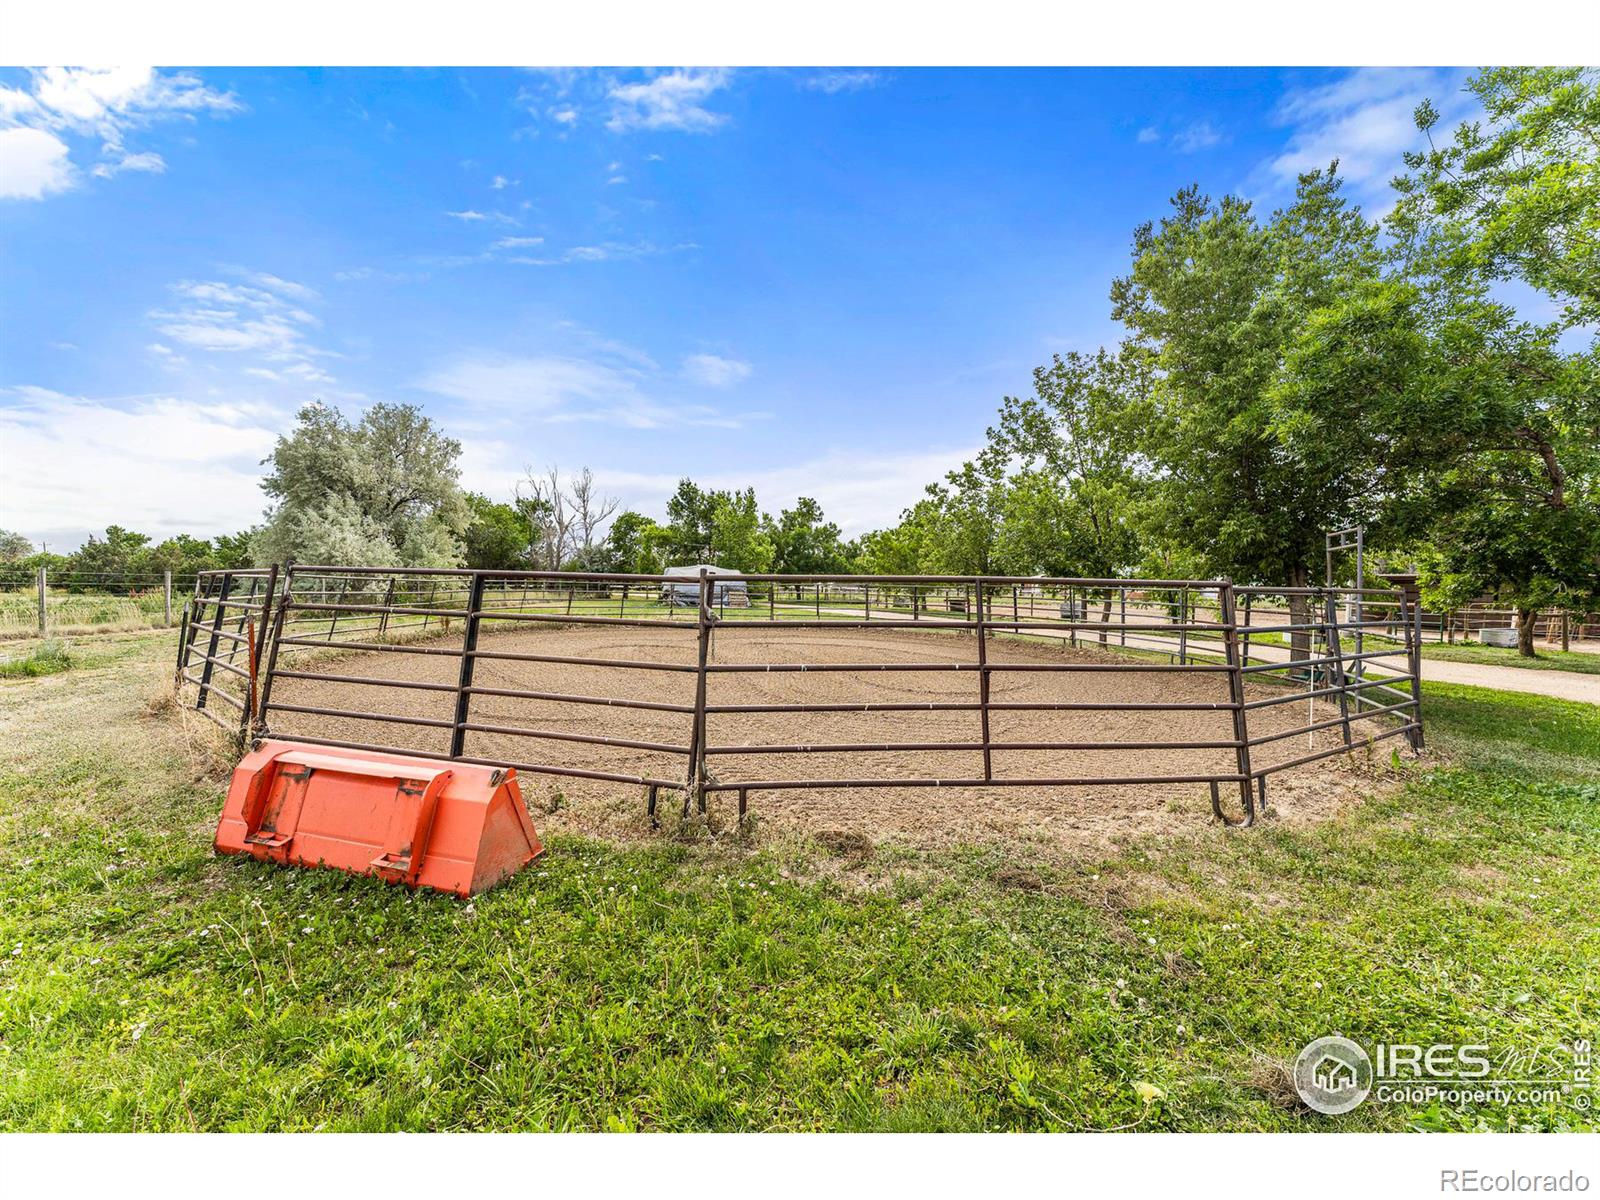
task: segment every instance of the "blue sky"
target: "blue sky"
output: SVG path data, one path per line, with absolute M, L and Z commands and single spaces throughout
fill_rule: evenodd
M 590 466 L 625 503 L 655 513 L 682 474 L 723 486 L 753 485 L 770 511 L 809 493 L 852 534 L 886 523 L 978 445 L 1004 394 L 1023 392 L 1050 353 L 1116 340 L 1106 296 L 1138 222 L 1160 216 L 1173 192 L 1191 182 L 1273 206 L 1300 170 L 1341 157 L 1355 198 L 1381 209 L 1401 151 L 1417 142 L 1409 111 L 1427 95 L 1452 119 L 1466 113 L 1459 70 L 325 70 L 173 69 L 154 72 L 0 71 L 0 522 L 62 549 L 112 521 L 157 534 L 230 532 L 260 519 L 259 462 L 300 404 L 316 397 L 353 413 L 378 399 L 419 403 L 465 446 L 464 483 L 506 497 L 525 468 Z

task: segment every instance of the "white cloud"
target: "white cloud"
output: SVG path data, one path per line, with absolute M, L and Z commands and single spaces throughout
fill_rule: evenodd
M 224 403 L 199 404 L 170 397 L 90 400 L 29 386 L 0 390 L 0 444 L 5 445 L 6 470 L 0 473 L 0 507 L 5 525 L 65 547 L 114 522 L 160 537 L 184 531 L 204 535 L 237 531 L 261 519 L 260 461 L 273 447 L 277 431 L 288 427 L 288 413 L 252 404 Z
M 92 174 L 101 178 L 110 178 L 124 171 L 131 171 L 147 173 L 165 173 L 166 163 L 162 156 L 154 152 L 143 152 L 135 154 L 123 153 L 119 158 L 98 164 L 92 169 Z
M 314 288 L 271 274 L 234 268 L 231 272 L 248 283 L 185 280 L 171 286 L 177 304 L 148 313 L 163 336 L 184 346 L 209 353 L 243 356 L 259 360 L 248 365 L 259 368 L 270 362 L 272 376 L 300 383 L 331 383 L 335 380 L 314 361 L 331 355 L 309 342 L 309 332 L 320 325 L 320 320 L 303 306 L 320 299 Z M 153 353 L 171 359 L 172 351 L 161 344 L 150 347 Z M 252 373 L 259 378 L 268 378 L 258 370 Z
M 68 189 L 73 185 L 74 174 L 67 145 L 52 133 L 29 127 L 0 128 L 0 199 L 40 199 L 47 195 Z
M 1470 114 L 1475 103 L 1461 90 L 1465 72 L 1457 69 L 1408 69 L 1362 68 L 1324 86 L 1291 90 L 1277 107 L 1277 121 L 1291 130 L 1283 151 L 1258 165 L 1251 178 L 1252 185 L 1268 192 L 1292 187 L 1298 174 L 1325 167 L 1338 158 L 1341 172 L 1361 200 L 1380 201 L 1388 197 L 1387 181 L 1402 168 L 1401 153 L 1424 144 L 1423 136 L 1415 127 L 1411 113 L 1423 99 L 1433 99 L 1447 128 Z
M 1191 153 L 1217 145 L 1224 140 L 1224 135 L 1207 121 L 1201 121 L 1192 124 L 1173 136 L 1171 145 L 1181 153 Z
M 520 180 L 515 180 L 509 179 L 505 176 L 496 174 L 493 178 L 490 184 L 491 190 L 502 190 L 509 187 L 520 186 Z
M 494 248 L 501 249 L 508 249 L 527 248 L 537 246 L 543 243 L 545 239 L 540 236 L 509 236 L 498 239 L 494 244 Z
M 443 215 L 465 222 L 480 222 L 488 219 L 487 214 L 474 210 L 469 209 L 461 211 L 448 211 Z
M 708 354 L 696 354 L 685 357 L 682 366 L 682 372 L 687 379 L 699 385 L 716 388 L 726 388 L 748 379 L 752 373 L 752 365 L 745 361 Z
M 579 114 L 575 109 L 568 107 L 553 110 L 550 114 L 550 118 L 557 123 L 570 126 L 577 121 Z
M 53 67 L 30 71 L 28 89 L 0 88 L 0 197 L 37 199 L 72 186 L 78 178 L 69 159 L 70 149 L 62 135 L 98 139 L 101 161 L 89 171 L 94 177 L 109 178 L 127 171 L 153 173 L 165 171 L 166 161 L 155 151 L 130 151 L 125 144 L 128 135 L 164 119 L 194 119 L 200 115 L 228 115 L 243 107 L 234 95 L 209 89 L 193 74 L 164 74 L 148 67 L 99 69 Z
M 512 256 L 505 261 L 515 264 L 533 266 L 551 266 L 584 262 L 627 261 L 673 252 L 698 248 L 696 243 L 684 243 L 669 247 L 660 247 L 647 241 L 635 243 L 610 242 L 593 245 L 574 246 L 555 255 L 543 257 L 527 256 Z
M 419 380 L 420 389 L 460 401 L 483 413 L 512 413 L 518 421 L 537 420 L 553 423 L 593 422 L 635 429 L 655 429 L 684 426 L 734 428 L 764 414 L 724 414 L 706 405 L 677 403 L 654 398 L 647 389 L 657 382 L 636 356 L 625 362 L 622 355 L 586 356 L 547 354 L 527 356 L 489 355 L 464 358 Z
M 1138 131 L 1136 139 L 1139 144 L 1150 144 L 1159 141 L 1161 136 L 1159 130 L 1153 126 L 1147 126 L 1142 128 Z
M 800 84 L 804 88 L 829 94 L 861 90 L 876 87 L 885 80 L 879 72 L 864 70 L 842 71 L 829 71 L 807 77 Z
M 608 93 L 612 108 L 606 127 L 615 132 L 638 130 L 673 130 L 708 133 L 726 123 L 727 115 L 708 110 L 703 103 L 729 83 L 729 72 L 720 69 L 704 70 L 679 69 L 660 74 L 645 82 L 612 85 Z

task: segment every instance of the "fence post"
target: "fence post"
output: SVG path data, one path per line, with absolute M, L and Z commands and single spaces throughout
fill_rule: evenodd
M 682 817 L 688 819 L 691 801 L 702 814 L 707 811 L 705 787 L 706 778 L 705 761 L 707 678 L 710 633 L 714 618 L 710 608 L 709 575 L 701 569 L 697 608 L 697 676 L 693 718 L 689 747 L 688 787 L 685 793 Z
M 1402 595 L 1405 602 L 1411 605 L 1411 619 L 1407 624 L 1408 665 L 1411 672 L 1411 687 L 1413 703 L 1412 717 L 1416 726 L 1408 740 L 1419 755 L 1424 746 L 1421 699 L 1421 621 L 1420 590 L 1413 576 L 1402 586 Z
M 1222 618 L 1228 679 L 1235 737 L 1237 765 L 1244 816 L 1236 821 L 1230 821 L 1223 813 L 1215 791 L 1213 795 L 1214 810 L 1218 818 L 1229 824 L 1249 826 L 1254 822 L 1256 812 L 1252 788 L 1252 775 L 1247 716 L 1244 706 L 1244 686 L 1239 651 L 1234 586 L 1230 578 L 1219 582 L 1218 592 Z
M 463 633 L 463 643 L 449 753 L 451 759 L 459 758 L 464 752 L 465 729 L 470 709 L 471 688 L 473 681 L 477 643 L 486 577 L 484 573 L 480 572 L 472 576 Z
M 269 567 L 258 623 L 250 632 L 254 640 L 247 646 L 249 675 L 245 707 L 241 717 L 240 735 L 241 749 L 261 727 L 257 699 L 261 665 L 268 635 L 268 627 L 273 615 L 278 566 L 275 562 Z
M 391 613 L 396 576 L 391 575 L 387 582 L 383 602 L 383 610 L 379 615 L 378 640 L 382 640 L 386 635 Z
M 980 716 L 984 781 L 992 780 L 992 753 L 990 747 L 990 682 L 986 654 L 986 638 L 982 579 L 974 579 L 974 604 L 976 620 Z
M 47 605 L 47 569 L 42 565 L 38 570 L 37 582 L 38 620 L 39 635 L 42 639 L 47 636 L 48 630 Z
M 1332 660 L 1331 671 L 1337 692 L 1342 724 L 1343 739 L 1346 746 L 1352 745 L 1352 736 L 1348 706 L 1349 700 L 1348 681 L 1345 673 L 1341 641 L 1339 635 L 1337 614 L 1338 604 L 1333 592 L 1329 591 L 1325 597 L 1325 616 L 1327 649 Z
M 164 601 L 164 617 L 163 628 L 169 628 L 172 624 L 172 573 L 170 569 L 164 571 L 163 597 Z

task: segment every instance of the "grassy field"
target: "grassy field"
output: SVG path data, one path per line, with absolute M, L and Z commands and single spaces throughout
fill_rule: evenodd
M 1521 656 L 1515 648 L 1485 646 L 1477 643 L 1423 643 L 1422 656 L 1427 659 L 1543 670 L 1555 670 L 1600 675 L 1600 654 L 1577 651 L 1565 652 L 1547 647 L 1545 643 L 1539 641 L 1535 646 L 1536 656 L 1532 659 Z
M 1512 1108 L 1366 1104 L 1341 1119 L 1315 1116 L 1290 1099 L 1283 1069 L 1307 1040 L 1326 1033 L 1405 1042 L 1470 1041 L 1527 1053 L 1594 1033 L 1600 1001 L 1600 709 L 1531 696 L 1428 685 L 1429 739 L 1449 760 L 1399 760 L 1408 782 L 1320 827 L 1221 831 L 1138 844 L 1107 858 L 1048 864 L 986 846 L 935 857 L 879 845 L 864 862 L 842 862 L 812 842 L 748 845 L 673 837 L 626 847 L 558 840 L 539 864 L 472 904 L 324 872 L 289 872 L 210 853 L 224 775 L 198 724 L 148 702 L 170 683 L 171 632 L 75 645 L 69 672 L 0 683 L 0 1129 L 1591 1129 L 1592 1115 L 1563 1102 Z
M 165 613 L 163 593 L 159 587 L 131 595 L 75 593 L 52 589 L 46 594 L 47 619 L 51 633 L 73 634 L 154 628 L 164 625 Z M 37 593 L 32 590 L 0 591 L 0 639 L 35 637 L 38 631 Z M 173 598 L 173 620 L 177 620 L 186 596 L 176 593 Z

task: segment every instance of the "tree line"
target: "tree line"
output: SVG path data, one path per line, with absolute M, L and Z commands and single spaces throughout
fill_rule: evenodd
M 928 489 L 894 526 L 847 542 L 813 498 L 770 516 L 750 489 L 719 490 L 682 479 L 659 521 L 602 494 L 591 471 L 528 473 L 505 503 L 459 487 L 460 446 L 411 405 L 376 404 L 355 422 L 328 406 L 309 404 L 267 461 L 265 524 L 230 538 L 149 540 L 114 527 L 70 561 L 234 565 L 241 561 L 651 572 L 702 561 L 748 572 L 1198 577 L 1298 586 L 1319 582 L 1326 530 L 1363 525 L 1377 566 L 1416 566 L 1429 605 L 1449 609 L 1489 593 L 1523 611 L 1524 653 L 1531 653 L 1532 611 L 1600 607 L 1600 73 L 1592 69 L 1494 68 L 1468 81 L 1487 118 L 1444 133 L 1431 103 L 1414 114 L 1429 147 L 1396 163 L 1392 207 L 1375 221 L 1348 200 L 1337 163 L 1300 175 L 1291 200 L 1267 214 L 1240 198 L 1182 189 L 1164 215 L 1133 230 L 1128 269 L 1109 284 L 1110 311 L 1124 332 L 1117 346 L 1057 356 L 1034 372 L 1031 395 L 1003 398 L 980 453 Z M 1536 320 L 1505 301 L 1508 286 L 1538 299 Z

